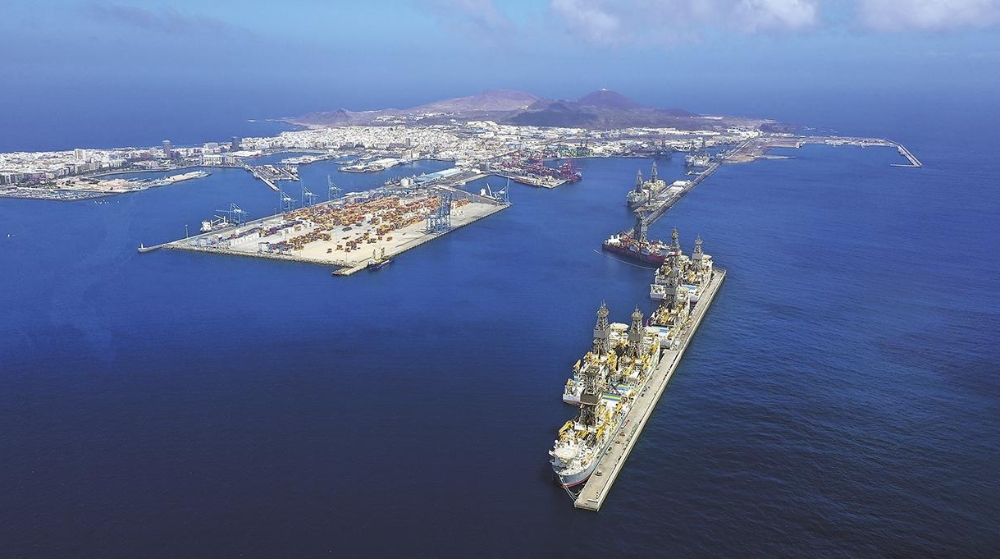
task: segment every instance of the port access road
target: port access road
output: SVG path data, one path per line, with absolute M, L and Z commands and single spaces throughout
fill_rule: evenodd
M 576 508 L 594 511 L 599 510 L 654 409 L 700 323 L 707 311 L 726 274 L 725 270 L 716 268 L 705 292 L 696 306 L 688 326 L 681 332 L 679 343 L 673 348 L 665 350 L 645 389 L 637 396 L 625 418 L 623 426 L 600 459 L 593 474 L 586 483 L 574 502 Z

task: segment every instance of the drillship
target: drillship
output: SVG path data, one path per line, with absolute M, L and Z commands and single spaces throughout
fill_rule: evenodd
M 695 242 L 695 247 L 690 257 L 685 256 L 678 250 L 672 254 L 657 272 L 655 281 L 650 287 L 650 297 L 661 302 L 650 318 L 650 324 L 664 329 L 668 339 L 673 339 L 685 324 L 693 309 L 697 304 L 703 291 L 709 284 L 714 272 L 712 257 L 704 253 L 702 240 L 699 236 Z M 672 246 L 677 246 L 677 235 L 676 230 L 672 234 L 674 241 Z
M 631 325 L 627 327 L 624 342 L 612 346 L 612 328 L 607 319 L 609 312 L 603 303 L 598 311 L 592 350 L 584 356 L 577 378 L 582 387 L 579 398 L 579 413 L 576 419 L 567 422 L 560 430 L 553 449 L 549 452 L 553 469 L 561 485 L 568 488 L 581 484 L 589 478 L 601 457 L 621 428 L 635 396 L 642 391 L 660 360 L 660 340 L 657 330 L 643 327 L 643 315 L 637 308 L 633 314 Z
M 657 196 L 667 188 L 666 182 L 658 178 L 656 162 L 653 162 L 649 180 L 643 180 L 642 172 L 638 170 L 635 188 L 628 193 L 627 198 L 627 204 L 629 208 L 633 210 L 650 202 Z
M 711 256 L 703 254 L 701 237 L 696 239 L 694 253 L 689 257 L 683 254 L 679 246 L 677 229 L 673 229 L 671 237 L 671 242 L 666 260 L 656 271 L 653 282 L 650 286 L 650 298 L 655 301 L 662 301 L 670 288 L 666 285 L 671 282 L 670 276 L 672 267 L 676 263 L 680 269 L 676 280 L 691 292 L 692 302 L 696 302 L 701 290 L 706 286 L 702 282 L 703 276 L 702 271 L 707 270 L 709 276 L 711 272 Z

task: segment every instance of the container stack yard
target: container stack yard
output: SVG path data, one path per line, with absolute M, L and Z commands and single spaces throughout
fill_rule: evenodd
M 506 202 L 449 188 L 436 187 L 410 190 L 380 189 L 302 208 L 245 223 L 222 231 L 214 231 L 165 244 L 162 248 L 279 259 L 337 266 L 336 275 L 348 275 L 363 269 L 378 255 L 382 258 L 392 257 L 456 228 L 469 224 L 508 207 Z

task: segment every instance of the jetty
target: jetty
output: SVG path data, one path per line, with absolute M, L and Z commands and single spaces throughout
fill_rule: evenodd
M 688 181 L 679 189 L 671 188 L 648 203 L 636 209 L 635 213 L 649 226 L 653 223 L 690 191 L 713 174 L 724 164 L 746 163 L 760 159 L 780 157 L 766 155 L 767 151 L 776 148 L 789 148 L 798 149 L 808 144 L 835 146 L 880 147 L 890 147 L 895 149 L 906 159 L 908 163 L 890 163 L 891 167 L 919 168 L 923 165 L 910 150 L 900 143 L 882 138 L 847 137 L 835 136 L 807 136 L 784 134 L 786 135 L 766 135 L 745 140 L 732 149 L 713 157 L 710 164 L 702 170 L 688 172 L 695 177 Z
M 574 506 L 580 509 L 598 511 L 603 503 L 667 385 L 724 279 L 727 271 L 715 267 L 710 281 L 699 302 L 695 305 L 690 322 L 680 334 L 679 343 L 673 348 L 664 350 L 659 364 L 654 371 L 644 391 L 637 396 L 624 420 L 621 430 L 601 457 L 593 473 L 575 499 Z

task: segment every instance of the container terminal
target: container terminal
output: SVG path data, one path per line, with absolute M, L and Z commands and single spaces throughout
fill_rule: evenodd
M 413 188 L 381 188 L 347 195 L 330 201 L 307 205 L 309 197 L 304 194 L 303 207 L 296 209 L 291 208 L 292 201 L 284 192 L 280 192 L 283 211 L 279 214 L 248 221 L 246 213 L 235 204 L 214 219 L 203 221 L 200 234 L 155 246 L 139 246 L 140 253 L 160 248 L 301 262 L 337 267 L 333 275 L 349 275 L 365 269 L 374 261 L 383 261 L 456 229 L 507 208 L 509 204 L 505 189 L 492 196 L 471 193 L 447 186 Z
M 632 313 L 630 325 L 608 323 L 609 310 L 603 303 L 598 311 L 592 348 L 574 367 L 572 376 L 565 385 L 562 398 L 564 402 L 578 407 L 578 415 L 560 428 L 553 449 L 549 452 L 551 465 L 559 483 L 573 499 L 575 508 L 595 511 L 599 510 L 723 281 L 726 271 L 713 266 L 711 256 L 704 254 L 701 239 L 697 239 L 692 255 L 682 254 L 675 229 L 667 257 L 657 271 L 650 297 L 659 302 L 659 306 L 647 322 L 638 308 Z

